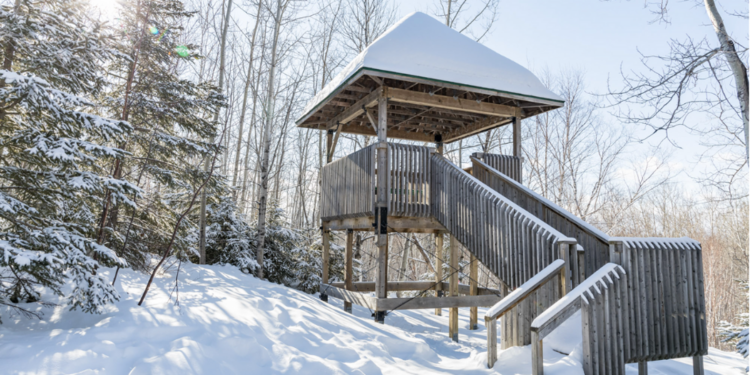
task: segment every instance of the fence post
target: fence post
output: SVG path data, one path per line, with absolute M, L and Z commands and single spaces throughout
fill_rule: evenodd
M 532 363 L 532 375 L 543 375 L 543 343 L 539 336 L 538 332 L 532 329 L 531 334 Z
M 487 331 L 487 358 L 488 368 L 492 368 L 497 360 L 497 319 L 489 317 L 485 317 L 485 324 Z
M 561 241 L 559 244 L 559 258 L 563 260 L 565 264 L 560 271 L 560 288 L 559 292 L 561 297 L 567 294 L 569 286 L 568 277 L 569 274 L 568 269 L 570 266 L 570 258 L 569 254 L 570 242 Z

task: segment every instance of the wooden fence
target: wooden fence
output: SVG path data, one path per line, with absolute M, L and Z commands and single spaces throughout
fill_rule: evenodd
M 522 174 L 522 164 L 523 160 L 522 158 L 508 155 L 491 154 L 483 153 L 475 153 L 470 156 L 479 159 L 494 169 L 500 172 L 521 184 L 523 183 Z
M 622 306 L 627 306 L 627 317 L 630 329 L 624 345 L 625 362 L 629 363 L 650 361 L 682 357 L 689 357 L 707 354 L 708 346 L 705 313 L 704 284 L 701 248 L 699 243 L 688 238 L 671 239 L 665 238 L 642 238 L 626 239 L 612 238 L 612 261 L 621 265 L 628 275 L 627 281 L 628 299 Z
M 324 166 L 321 173 L 321 217 L 323 221 L 352 217 L 367 216 L 372 216 L 374 209 L 374 195 L 375 149 L 373 145 L 350 154 Z
M 625 364 L 684 357 L 693 357 L 696 373 L 702 373 L 702 363 L 699 357 L 708 353 L 701 249 L 700 245 L 691 239 L 647 238 L 611 238 L 611 263 L 605 265 L 566 296 L 536 318 L 531 324 L 533 352 L 533 375 L 542 375 L 541 340 L 578 309 L 582 310 L 583 346 L 583 366 L 585 375 L 614 374 L 625 374 Z
M 388 154 L 389 178 L 388 182 L 389 190 L 388 194 L 389 210 L 389 215 L 394 216 L 419 217 L 427 217 L 431 215 L 430 202 L 430 154 L 435 149 L 426 147 L 388 143 Z
M 566 236 L 575 238 L 584 250 L 584 273 L 586 278 L 609 261 L 609 239 L 607 235 L 555 204 L 539 195 L 532 190 L 492 167 L 482 160 L 489 160 L 498 155 L 484 154 L 479 154 L 483 159 L 472 157 L 473 167 L 472 173 L 481 181 L 508 199 Z
M 631 328 L 628 318 L 627 299 L 629 295 L 627 285 L 628 276 L 622 267 L 614 267 L 603 277 L 597 278 L 594 284 L 583 292 L 580 297 L 580 305 L 582 312 L 583 366 L 585 375 L 625 375 L 625 355 L 628 342 L 626 337 Z

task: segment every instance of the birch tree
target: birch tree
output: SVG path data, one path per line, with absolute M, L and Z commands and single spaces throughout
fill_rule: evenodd
M 266 217 L 268 194 L 269 163 L 270 141 L 271 126 L 274 118 L 274 110 L 276 94 L 274 90 L 275 76 L 277 65 L 277 52 L 280 31 L 285 13 L 291 0 L 275 0 L 275 9 L 270 9 L 271 15 L 273 22 L 273 35 L 271 43 L 271 50 L 270 69 L 268 74 L 268 78 L 266 102 L 264 106 L 264 129 L 262 145 L 260 168 L 260 182 L 258 200 L 257 244 L 257 262 L 260 266 L 258 269 L 257 276 L 263 279 L 263 256 L 266 233 Z
M 219 74 L 218 87 L 220 91 L 224 89 L 226 40 L 227 34 L 231 18 L 231 12 L 233 0 L 228 0 L 225 14 L 222 21 L 222 29 L 220 47 L 220 53 Z M 200 264 L 205 264 L 206 260 L 205 244 L 206 244 L 205 234 L 206 228 L 206 191 L 204 188 L 201 192 L 200 202 L 199 243 Z M 217 108 L 212 121 L 217 124 L 220 110 Z M 206 159 L 204 166 L 206 172 L 208 171 L 209 165 L 209 160 Z
M 729 33 L 714 0 L 695 1 L 696 6 L 702 3 L 717 39 L 714 43 L 708 39 L 695 39 L 689 35 L 682 41 L 674 40 L 668 41 L 669 53 L 659 55 L 641 55 L 644 72 L 623 73 L 623 87 L 609 89 L 612 105 L 627 105 L 616 113 L 625 122 L 644 124 L 651 127 L 654 133 L 662 132 L 669 138 L 669 131 L 680 126 L 690 126 L 690 119 L 702 114 L 711 113 L 715 120 L 708 126 L 696 125 L 693 129 L 712 138 L 707 143 L 714 146 L 736 145 L 744 148 L 744 159 L 736 169 L 744 168 L 750 154 L 748 150 L 748 95 L 747 47 Z M 664 0 L 654 4 L 647 2 L 645 6 L 653 8 L 659 22 L 669 23 L 669 3 Z M 734 15 L 747 19 L 747 13 Z M 628 105 L 633 105 L 644 110 L 633 109 Z M 747 40 L 747 33 L 741 39 Z M 700 124 L 705 121 L 696 119 Z

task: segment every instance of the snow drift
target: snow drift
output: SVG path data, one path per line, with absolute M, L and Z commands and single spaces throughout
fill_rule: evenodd
M 486 368 L 486 332 L 481 324 L 478 331 L 468 331 L 468 309 L 462 309 L 460 343 L 451 342 L 447 336 L 447 314 L 438 318 L 429 310 L 391 312 L 386 318 L 386 326 L 373 323 L 368 309 L 355 306 L 353 315 L 343 313 L 340 302 L 323 303 L 316 297 L 279 285 L 259 280 L 232 267 L 183 264 L 179 275 L 179 295 L 173 293 L 176 265 L 156 280 L 143 306 L 136 306 L 148 276 L 121 269 L 117 284 L 120 301 L 107 307 L 101 316 L 69 310 L 65 305 L 46 309 L 42 320 L 31 320 L 19 316 L 9 317 L 9 309 L 0 309 L 4 323 L 0 328 L 0 373 L 75 374 L 257 374 L 280 373 L 324 374 L 479 373 L 530 374 L 530 348 L 519 347 L 499 352 L 499 361 L 492 370 Z M 580 363 L 580 316 L 576 315 L 544 341 L 545 373 L 554 375 L 583 374 Z M 712 349 L 705 361 L 706 374 L 743 374 L 746 362 L 740 355 Z M 650 362 L 650 374 L 677 374 L 692 373 L 690 359 Z M 636 367 L 628 364 L 628 373 L 637 374 Z M 113 270 L 102 270 L 105 276 L 111 276 Z M 41 309 L 29 303 L 28 308 Z M 178 296 L 179 306 L 173 304 Z

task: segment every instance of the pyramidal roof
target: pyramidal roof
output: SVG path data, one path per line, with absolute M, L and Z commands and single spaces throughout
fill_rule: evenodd
M 563 99 L 546 88 L 533 73 L 511 60 L 445 25 L 432 17 L 420 12 L 415 12 L 405 17 L 391 27 L 357 56 L 308 103 L 304 110 L 302 119 L 317 107 L 339 88 L 363 70 L 373 74 L 382 73 L 424 79 L 524 97 L 532 101 L 536 99 L 564 103 Z

